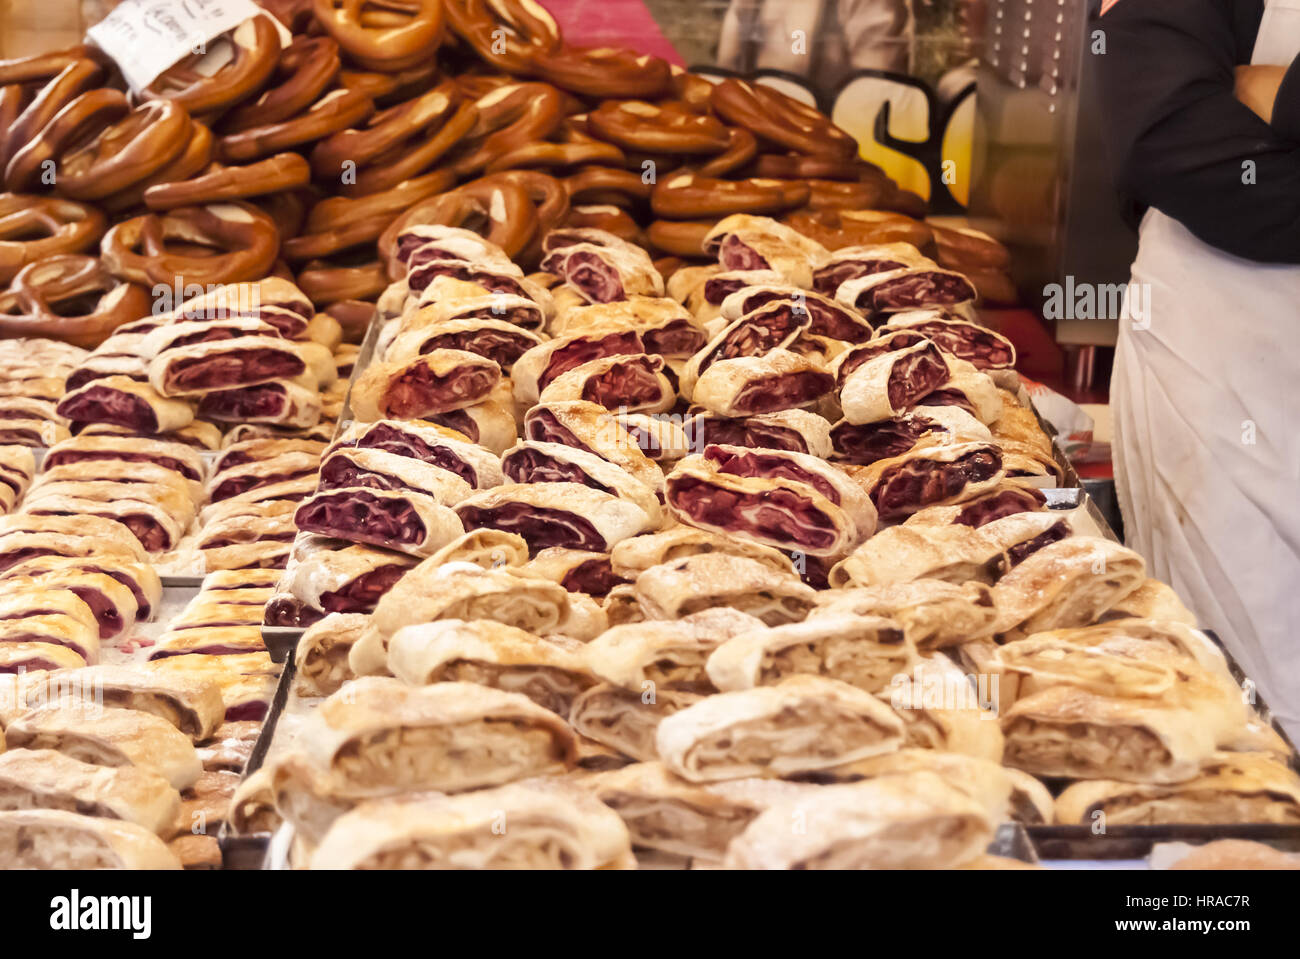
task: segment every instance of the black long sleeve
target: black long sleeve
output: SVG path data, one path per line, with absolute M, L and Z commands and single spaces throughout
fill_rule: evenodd
M 1272 127 L 1234 98 L 1235 66 L 1248 63 L 1263 4 L 1231 0 L 1119 0 L 1091 25 L 1104 33 L 1106 53 L 1099 56 L 1100 85 L 1118 188 L 1137 207 L 1153 207 L 1179 221 L 1201 240 L 1235 255 L 1263 262 L 1300 263 L 1300 142 L 1292 137 L 1300 122 L 1300 68 L 1293 67 L 1281 91 Z

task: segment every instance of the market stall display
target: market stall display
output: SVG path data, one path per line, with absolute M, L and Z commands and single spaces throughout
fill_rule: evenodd
M 132 97 L 111 61 L 93 46 L 0 64 L 1 198 L 0 393 L 0 769 L 0 866 L 220 866 L 222 838 L 284 835 L 265 866 L 301 868 L 994 868 L 999 824 L 1300 824 L 1295 752 L 1245 699 L 1227 661 L 1190 612 L 1064 490 L 1072 475 L 1019 385 L 1014 344 L 986 324 L 978 306 L 1010 299 L 1007 250 L 981 232 L 924 220 L 926 204 L 859 157 L 856 142 L 816 109 L 744 77 L 712 81 L 627 50 L 574 48 L 540 5 L 424 0 L 366 18 L 350 5 L 313 4 L 252 18 L 214 41 L 226 58 L 186 57 Z M 512 823 L 506 842 L 490 826 L 503 811 Z M 90 718 L 84 688 L 104 695 Z

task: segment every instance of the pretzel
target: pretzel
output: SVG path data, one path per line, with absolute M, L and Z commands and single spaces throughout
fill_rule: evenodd
M 144 205 L 144 193 L 155 185 L 178 183 L 198 174 L 207 169 L 212 160 L 215 147 L 215 138 L 206 125 L 194 121 L 189 140 L 181 154 L 155 173 L 125 189 L 99 201 L 99 205 L 112 214 Z
M 19 58 L 0 60 L 0 85 L 21 84 L 47 80 L 57 75 L 72 63 L 83 60 L 103 61 L 103 54 L 95 47 L 83 44 L 60 50 Z
M 194 125 L 184 108 L 170 101 L 162 100 L 142 104 L 80 146 L 64 154 L 58 162 L 57 180 L 60 191 L 76 199 L 99 199 L 140 181 L 164 167 L 183 152 Z
M 340 87 L 367 95 L 378 104 L 387 104 L 404 100 L 427 90 L 439 77 L 436 61 L 431 60 L 399 72 L 385 73 L 370 71 L 341 70 L 336 81 Z
M 315 25 L 311 0 L 258 0 L 258 4 L 269 12 L 294 35 L 303 34 Z
M 315 102 L 305 113 L 289 120 L 257 126 L 221 137 L 218 146 L 218 153 L 223 160 L 246 162 L 318 140 L 362 122 L 373 113 L 373 101 L 361 94 L 345 90 L 334 90 Z
M 1010 268 L 1011 258 L 1008 249 L 993 237 L 973 229 L 954 229 L 931 224 L 938 255 L 937 260 L 943 266 L 963 272 L 968 270 L 983 271 L 1004 271 Z
M 726 150 L 730 144 L 728 128 L 714 117 L 695 113 L 678 103 L 670 102 L 655 104 L 639 100 L 606 101 L 588 115 L 586 124 L 596 136 L 627 149 L 653 153 L 716 155 Z
M 912 191 L 900 189 L 890 181 L 886 197 L 880 202 L 880 209 L 901 214 L 913 218 L 923 218 L 929 213 L 929 203 L 918 194 Z
M 891 193 L 889 181 L 877 181 L 843 182 L 831 180 L 809 179 L 807 182 L 811 191 L 808 205 L 811 210 L 829 209 L 850 210 L 876 209 L 882 207 Z
M 309 163 L 297 153 L 281 153 L 246 166 L 224 166 L 216 163 L 202 175 L 183 181 L 160 184 L 149 188 L 144 192 L 144 200 L 151 210 L 157 211 L 264 195 L 306 185 L 310 180 L 311 172 Z
M 863 161 L 801 155 L 764 153 L 755 162 L 755 175 L 780 179 L 814 179 L 856 182 L 861 178 L 865 168 L 873 168 Z
M 283 254 L 288 261 L 314 260 L 374 242 L 392 221 L 392 214 L 378 214 L 344 224 L 333 226 L 318 232 L 306 233 L 284 240 L 282 247 Z
M 375 304 L 353 299 L 345 299 L 330 304 L 323 311 L 335 319 L 342 328 L 345 342 L 360 342 L 364 337 L 375 312 Z
M 244 102 L 222 118 L 223 132 L 234 133 L 257 126 L 286 121 L 305 110 L 322 95 L 340 72 L 341 64 L 337 42 L 328 37 L 298 36 L 280 54 L 273 74 L 274 82 L 255 99 Z
M 464 97 L 475 101 L 504 86 L 511 86 L 519 81 L 509 76 L 496 74 L 463 73 L 450 79 Z
M 302 227 L 301 235 L 286 239 L 282 245 L 283 254 L 290 260 L 318 259 L 377 239 L 396 217 L 420 201 L 436 194 L 440 194 L 455 186 L 455 176 L 448 171 L 438 170 L 424 176 L 406 181 L 387 191 L 355 197 L 333 197 L 321 200 L 313 206 Z
M 487 166 L 488 173 L 516 169 L 571 169 L 586 165 L 606 165 L 623 168 L 626 161 L 623 152 L 612 144 L 594 141 L 587 143 L 560 143 L 538 142 L 524 145 L 502 155 Z
M 568 192 L 561 181 L 540 171 L 515 169 L 498 172 L 483 178 L 475 183 L 489 185 L 495 182 L 513 185 L 524 189 L 535 208 L 536 224 L 532 238 L 513 258 L 525 269 L 530 269 L 540 263 L 543 255 L 542 242 L 546 234 L 562 223 L 570 208 Z
M 391 151 L 400 150 L 405 143 L 429 127 L 444 125 L 454 112 L 458 98 L 453 88 L 444 85 L 414 99 L 376 113 L 370 117 L 363 128 L 340 131 L 318 142 L 312 150 L 311 158 L 313 170 L 324 179 L 338 177 L 345 162 L 350 161 L 360 167 Z
M 425 130 L 421 135 L 426 139 L 416 145 L 405 143 L 378 157 L 370 164 L 357 171 L 355 183 L 341 185 L 338 191 L 348 196 L 362 195 L 386 191 L 395 188 L 433 166 L 454 146 L 464 138 L 474 126 L 478 118 L 477 108 L 471 103 L 461 102 L 450 117 L 434 131 Z
M 291 237 L 298 235 L 304 226 L 309 208 L 316 202 L 315 193 L 309 187 L 304 189 L 284 191 L 261 198 L 258 205 L 275 223 L 282 242 Z
M 559 26 L 547 10 L 531 0 L 443 0 L 447 21 L 453 32 L 467 43 L 483 61 L 504 72 L 518 75 L 531 73 L 532 61 L 537 53 L 556 53 L 563 43 Z
M 97 131 L 118 121 L 130 111 L 128 100 L 121 92 L 110 89 L 94 89 L 81 94 L 68 104 L 37 134 L 13 153 L 5 170 L 5 187 L 15 192 L 31 189 L 42 183 L 42 176 L 47 163 L 54 163 L 78 137 L 85 137 L 88 131 Z
M 438 46 L 442 25 L 442 0 L 410 0 L 406 2 L 355 0 L 313 0 L 313 9 L 317 22 L 333 37 L 352 60 L 369 70 L 396 72 L 408 69 L 431 57 Z
M 355 265 L 336 264 L 321 260 L 312 260 L 297 276 L 297 285 L 313 303 L 319 306 L 331 304 L 346 300 L 372 300 L 379 296 L 388 285 L 388 276 L 381 261 L 364 262 Z
M 489 175 L 473 183 L 489 186 L 495 183 L 508 183 L 523 188 L 535 206 L 539 226 L 542 231 L 548 231 L 558 225 L 568 212 L 570 203 L 568 193 L 561 181 L 544 173 L 527 170 L 508 170 Z
M 67 200 L 44 197 L 25 196 L 0 193 L 0 282 L 7 283 L 25 266 L 45 258 L 61 254 L 79 253 L 93 247 L 103 235 L 107 225 L 106 217 L 94 207 Z
M 646 231 L 646 238 L 653 247 L 665 253 L 690 259 L 708 258 L 705 249 L 705 238 L 716 224 L 715 218 L 705 220 L 679 221 L 658 220 L 650 224 Z
M 181 105 L 195 115 L 213 113 L 252 96 L 266 84 L 275 68 L 281 49 L 279 35 L 269 15 L 258 15 L 242 23 L 213 41 L 215 49 L 189 55 L 170 67 L 140 92 L 144 101 L 166 99 Z M 227 52 L 228 58 L 214 72 L 204 69 L 216 55 Z
M 136 284 L 121 282 L 112 277 L 96 257 L 76 254 L 58 254 L 27 265 L 14 278 L 11 291 L 21 312 L 0 316 L 0 337 L 49 337 L 88 349 L 96 347 L 117 327 L 149 314 L 151 297 L 144 288 Z
M 714 87 L 711 100 L 714 110 L 729 123 L 745 127 L 761 139 L 778 144 L 799 154 L 837 159 L 850 159 L 856 156 L 859 148 L 853 137 L 833 124 L 831 120 L 819 111 L 770 87 L 729 77 Z
M 624 210 L 612 205 L 585 205 L 572 207 L 560 225 L 566 228 L 591 229 L 603 230 L 637 246 L 644 246 L 644 238 L 638 222 Z
M 754 158 L 757 152 L 757 140 L 752 133 L 742 127 L 730 127 L 729 132 L 729 144 L 727 150 L 699 166 L 699 174 L 709 177 L 723 177 L 749 164 Z
M 84 92 L 99 85 L 104 72 L 99 64 L 89 59 L 77 59 L 69 63 L 43 85 L 9 127 L 6 137 L 6 154 L 0 158 L 0 164 L 7 165 L 12 156 L 46 127 L 56 114 Z
M 674 98 L 695 113 L 709 113 L 711 109 L 711 97 L 714 84 L 698 74 L 691 73 L 676 65 L 670 65 L 671 82 Z
M 637 54 L 625 49 L 603 48 L 590 49 L 566 48 L 555 53 L 541 53 L 534 57 L 534 71 L 545 80 L 564 90 L 581 95 L 609 99 L 655 98 L 669 95 L 672 90 L 672 76 L 667 62 L 654 56 Z
M 18 117 L 27 104 L 27 92 L 23 85 L 14 83 L 0 87 L 0 183 L 3 179 L 5 158 L 12 154 L 9 145 L 10 131 Z M 15 149 L 23 145 L 16 144 Z
M 380 236 L 378 246 L 381 257 L 387 262 L 389 274 L 396 281 L 405 275 L 405 267 L 396 261 L 397 237 L 409 227 L 422 224 L 434 224 L 471 229 L 503 249 L 512 258 L 525 248 L 536 232 L 537 213 L 528 191 L 516 183 L 503 179 L 507 174 L 498 174 L 487 181 L 473 181 L 454 190 L 424 200 L 393 221 Z
M 929 245 L 934 239 L 932 231 L 926 224 L 901 214 L 872 210 L 856 211 L 822 210 L 794 212 L 784 217 L 783 222 L 805 236 L 816 241 L 831 251 L 850 246 L 868 246 L 899 242 L 908 243 L 920 249 Z
M 805 205 L 812 191 L 807 184 L 788 181 L 753 179 L 731 181 L 701 176 L 690 172 L 683 172 L 659 179 L 651 195 L 651 207 L 658 216 L 670 219 L 694 219 L 711 216 L 717 218 L 737 213 L 760 214 L 780 213 Z
M 640 174 L 627 170 L 619 170 L 603 167 L 588 167 L 580 170 L 563 181 L 571 202 L 602 203 L 625 205 L 631 201 L 649 200 L 654 185 L 645 181 Z
M 549 137 L 558 129 L 563 117 L 563 97 L 559 90 L 545 83 L 521 83 L 498 87 L 475 102 L 479 117 L 464 146 L 448 159 L 458 176 L 472 176 L 481 172 L 498 157 L 520 147 Z
M 217 284 L 263 279 L 275 260 L 280 240 L 272 218 L 248 204 L 239 201 L 200 207 L 185 207 L 158 214 L 146 214 L 115 225 L 104 237 L 100 249 L 105 266 L 117 277 L 146 285 L 184 283 Z

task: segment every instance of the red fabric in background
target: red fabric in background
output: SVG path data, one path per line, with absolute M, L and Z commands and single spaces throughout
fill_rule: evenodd
M 1017 353 L 1017 369 L 1025 375 L 1044 383 L 1060 391 L 1063 371 L 1063 353 L 1045 324 L 1033 311 L 1021 308 L 984 308 L 979 311 L 981 322 L 1006 336 L 1015 345 Z
M 658 56 L 676 65 L 685 66 L 683 60 L 665 36 L 641 0 L 542 0 L 559 24 L 568 43 L 580 47 L 628 47 L 640 53 Z

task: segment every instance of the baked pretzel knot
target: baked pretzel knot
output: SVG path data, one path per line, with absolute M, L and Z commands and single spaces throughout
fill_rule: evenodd
M 51 256 L 83 252 L 98 243 L 108 225 L 105 216 L 94 207 L 66 200 L 6 193 L 0 195 L 0 282 L 8 283 L 25 266 Z
M 729 77 L 714 87 L 711 100 L 714 110 L 727 122 L 744 127 L 764 141 L 777 144 L 797 153 L 812 156 L 846 159 L 856 156 L 859 147 L 852 136 L 834 125 L 830 119 L 815 108 L 792 98 L 770 87 Z
M 207 115 L 244 100 L 260 91 L 270 78 L 279 59 L 281 47 L 278 33 L 269 16 L 259 15 L 240 24 L 209 44 L 210 49 L 189 55 L 165 71 L 141 92 L 144 100 L 166 99 L 178 103 L 195 115 Z M 226 58 L 214 72 L 206 66 L 222 56 Z
M 143 287 L 133 283 L 120 281 L 111 275 L 94 256 L 62 253 L 25 266 L 16 276 L 0 313 L 0 337 L 41 337 L 61 340 L 86 349 L 95 348 L 118 327 L 149 314 L 151 297 Z
M 206 206 L 184 207 L 159 214 L 146 214 L 117 224 L 104 236 L 100 251 L 105 265 L 116 277 L 151 286 L 157 284 L 220 284 L 262 279 L 271 269 L 279 250 L 279 235 L 273 219 L 256 208 L 240 201 Z
M 434 55 L 440 40 L 443 16 L 442 0 L 314 0 L 313 9 L 317 21 L 337 42 L 350 59 L 366 69 L 384 72 L 397 72 L 413 67 Z
M 535 0 L 443 0 L 447 21 L 453 32 L 468 44 L 483 61 L 507 73 L 524 76 L 531 72 L 534 57 L 540 53 L 556 53 L 563 44 L 561 29 L 551 14 Z

